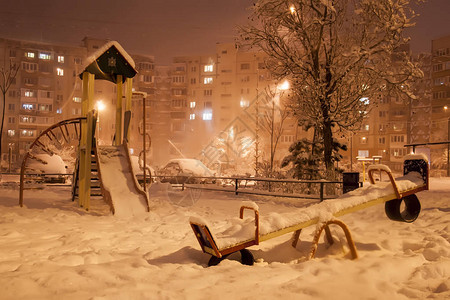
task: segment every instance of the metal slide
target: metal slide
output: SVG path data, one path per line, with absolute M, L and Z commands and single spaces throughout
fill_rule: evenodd
M 96 150 L 99 172 L 99 176 L 105 201 L 110 205 L 113 214 L 120 216 L 133 216 L 142 214 L 149 211 L 149 205 L 148 194 L 144 192 L 137 181 L 132 169 L 128 148 L 126 142 L 118 146 L 97 146 Z

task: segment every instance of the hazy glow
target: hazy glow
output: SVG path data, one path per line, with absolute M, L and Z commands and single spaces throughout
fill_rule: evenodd
M 278 86 L 278 89 L 281 90 L 288 90 L 290 88 L 290 84 L 288 80 L 286 80 Z
M 204 112 L 203 115 L 203 120 L 212 120 L 212 112 Z
M 240 107 L 243 108 L 249 107 L 250 104 L 248 100 L 246 100 L 242 99 L 241 101 L 240 99 Z
M 296 10 L 294 5 L 291 5 L 289 9 L 290 9 L 291 14 L 294 14 Z
M 103 111 L 106 107 L 106 105 L 102 102 L 104 101 L 100 100 L 96 102 L 96 106 L 98 111 Z

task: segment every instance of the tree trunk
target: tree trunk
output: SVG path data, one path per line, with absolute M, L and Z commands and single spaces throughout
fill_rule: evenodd
M 324 122 L 323 134 L 324 150 L 324 160 L 326 171 L 325 178 L 330 181 L 334 181 L 335 177 L 335 172 L 333 164 L 332 156 L 333 146 L 333 136 L 331 124 L 330 122 Z M 328 195 L 332 195 L 335 193 L 333 184 L 327 184 L 326 191 Z

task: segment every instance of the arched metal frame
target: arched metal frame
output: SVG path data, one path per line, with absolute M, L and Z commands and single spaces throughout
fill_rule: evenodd
M 20 175 L 19 205 L 23 208 L 23 200 L 24 180 L 25 172 L 28 159 L 31 155 L 32 150 L 36 147 L 38 147 L 45 152 L 53 155 L 54 153 L 43 144 L 40 140 L 42 137 L 46 137 L 51 140 L 55 140 L 59 142 L 53 130 L 59 128 L 60 131 L 64 140 L 68 143 L 70 140 L 69 136 L 68 125 L 73 125 L 77 138 L 79 143 L 81 136 L 80 131 L 81 133 L 80 125 L 82 120 L 86 120 L 86 117 L 78 117 L 61 121 L 52 125 L 42 132 L 33 142 L 30 146 L 24 157 L 22 161 Z

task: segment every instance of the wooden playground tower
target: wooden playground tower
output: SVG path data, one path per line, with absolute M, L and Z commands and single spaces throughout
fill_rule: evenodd
M 83 91 L 82 98 L 82 117 L 86 117 L 81 120 L 81 135 L 78 155 L 79 159 L 78 177 L 79 183 L 79 205 L 88 209 L 90 205 L 91 154 L 96 143 L 94 138 L 96 118 L 97 113 L 94 107 L 94 83 L 96 79 L 106 80 L 116 84 L 117 96 L 115 114 L 115 137 L 113 143 L 117 147 L 127 140 L 129 129 L 129 120 L 124 120 L 124 107 L 126 112 L 131 111 L 132 86 L 132 79 L 137 73 L 134 62 L 121 46 L 115 41 L 111 41 L 99 49 L 87 59 L 86 66 L 80 76 L 82 80 Z M 125 108 L 123 104 L 123 93 L 125 89 Z

